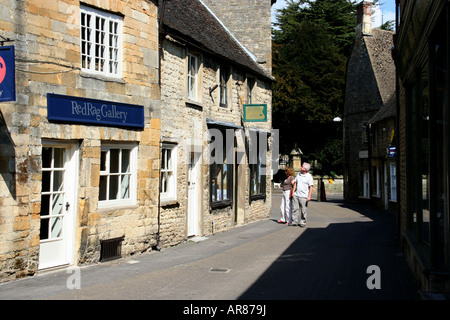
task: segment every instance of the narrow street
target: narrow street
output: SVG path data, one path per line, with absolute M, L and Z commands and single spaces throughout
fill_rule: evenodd
M 181 300 L 296 300 L 301 299 L 330 300 L 413 300 L 420 298 L 403 255 L 395 239 L 395 217 L 389 213 L 356 205 L 347 205 L 331 196 L 327 202 L 310 201 L 307 229 L 294 226 L 287 227 L 277 223 L 281 194 L 280 190 L 273 190 L 272 218 L 205 238 L 198 238 L 180 245 L 156 252 L 89 266 L 42 273 L 36 276 L 0 285 L 0 299 L 68 299 Z M 375 266 L 379 272 L 370 271 L 369 266 Z M 381 287 L 369 288 L 369 282 Z

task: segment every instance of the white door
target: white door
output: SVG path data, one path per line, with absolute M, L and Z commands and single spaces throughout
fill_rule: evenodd
M 78 185 L 77 176 L 77 166 L 78 152 L 76 146 L 72 145 L 50 144 L 44 144 L 42 150 L 42 179 L 41 202 L 40 225 L 40 242 L 39 269 L 43 269 L 73 263 L 74 231 L 74 225 L 76 210 L 76 186 Z
M 200 153 L 191 153 L 190 158 L 189 168 L 188 175 L 188 206 L 187 237 L 194 236 L 199 234 L 199 177 L 199 165 Z

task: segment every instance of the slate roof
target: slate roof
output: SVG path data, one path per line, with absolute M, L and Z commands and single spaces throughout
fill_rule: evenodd
M 205 51 L 213 54 L 232 63 L 239 65 L 250 71 L 271 81 L 274 79 L 268 71 L 258 64 L 255 57 L 241 44 L 237 40 L 231 33 L 205 4 L 200 0 L 171 0 L 164 2 L 162 17 L 162 31 L 180 41 L 189 43 Z
M 371 29 L 372 36 L 365 36 L 364 39 L 378 87 L 378 90 L 383 104 L 379 111 L 370 119 L 369 123 L 373 123 L 389 117 L 395 117 L 396 113 L 396 70 L 394 61 L 392 57 L 392 49 L 394 45 L 393 38 L 393 32 L 379 29 Z

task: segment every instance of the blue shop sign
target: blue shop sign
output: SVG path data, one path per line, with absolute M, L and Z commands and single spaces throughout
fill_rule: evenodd
M 140 105 L 136 105 L 107 101 L 54 94 L 47 94 L 48 120 L 79 123 L 84 123 L 109 126 L 139 128 L 144 128 L 144 107 Z
M 388 147 L 388 157 L 395 157 L 396 153 L 396 146 L 392 146 Z
M 16 97 L 15 86 L 15 55 L 14 46 L 5 46 L 0 48 L 0 101 L 15 101 Z

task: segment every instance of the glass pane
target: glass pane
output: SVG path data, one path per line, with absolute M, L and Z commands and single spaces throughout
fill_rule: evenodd
M 54 148 L 54 168 L 64 168 L 65 156 L 65 149 L 58 148 Z
M 54 194 L 52 198 L 52 204 L 51 211 L 51 215 L 59 215 L 64 213 L 63 208 L 64 210 L 64 194 Z
M 99 199 L 100 201 L 107 200 L 107 177 L 105 176 L 100 176 L 99 196 Z
M 166 162 L 168 149 L 162 149 L 162 159 L 161 170 L 163 170 L 167 169 L 167 164 Z
M 49 219 L 41 219 L 40 224 L 40 240 L 44 240 L 48 239 L 49 227 Z
M 163 172 L 161 175 L 161 192 L 164 193 L 168 191 L 168 172 Z
M 119 184 L 119 176 L 110 176 L 109 195 L 109 200 L 113 200 L 117 199 Z
M 49 215 L 50 201 L 50 195 L 42 195 L 41 198 L 41 210 L 40 215 L 43 216 Z
M 166 152 L 166 165 L 165 169 L 170 170 L 172 166 L 171 163 L 171 149 L 167 149 Z
M 223 174 L 222 193 L 222 199 L 224 200 L 228 199 L 227 188 L 228 190 L 227 184 L 228 186 L 227 180 L 228 176 L 227 169 L 228 167 L 225 163 L 223 166 L 223 171 L 222 176 Z
M 51 231 L 51 238 L 57 238 L 62 236 L 63 217 L 55 217 L 57 218 L 52 218 L 50 219 Z
M 106 167 L 107 155 L 107 151 L 102 151 L 101 153 L 100 170 L 102 171 L 106 171 L 107 165 Z
M 217 172 L 216 191 L 216 199 L 217 201 L 221 201 L 223 199 L 222 196 L 222 192 L 223 188 L 222 183 L 222 175 L 223 165 L 217 165 Z
M 111 149 L 110 152 L 110 173 L 119 173 L 119 160 L 120 150 L 118 149 Z
M 52 171 L 43 171 L 42 174 L 42 192 L 49 192 L 50 190 L 51 172 Z
M 52 148 L 45 148 L 45 146 L 42 150 L 42 168 L 51 168 Z
M 127 149 L 123 149 L 122 152 L 122 168 L 121 173 L 129 173 L 130 171 L 130 155 L 131 151 Z
M 54 171 L 53 174 L 53 191 L 62 191 L 64 187 L 64 171 Z
M 127 199 L 130 197 L 129 193 L 130 177 L 129 175 L 125 175 L 121 177 L 121 199 Z

